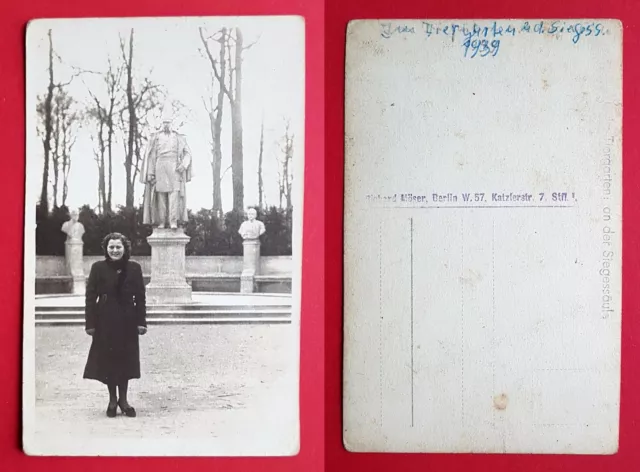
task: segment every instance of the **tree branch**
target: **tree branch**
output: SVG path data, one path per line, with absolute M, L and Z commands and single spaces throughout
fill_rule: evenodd
M 220 181 L 222 181 L 224 177 L 228 170 L 230 170 L 232 166 L 231 165 L 227 167 L 223 172 L 220 178 Z
M 242 47 L 242 51 L 247 50 L 254 46 L 257 42 L 258 43 L 261 38 L 261 34 L 262 35 L 261 33 L 256 40 L 251 43 L 247 45 Z
M 87 74 L 102 75 L 102 73 L 100 72 L 82 68 L 80 67 L 69 64 L 66 64 L 75 71 L 80 74 Z
M 159 89 L 160 87 L 159 85 L 155 85 L 150 83 L 151 82 L 146 82 L 144 87 L 137 98 L 134 103 L 134 107 L 137 109 L 141 102 L 144 97 L 145 93 L 146 93 L 155 89 Z
M 212 112 L 206 102 L 204 96 L 202 96 L 201 99 L 204 107 L 208 115 L 211 115 Z
M 199 30 L 200 37 L 205 49 L 208 58 L 215 76 L 219 83 L 225 93 L 229 96 L 229 92 L 224 81 L 219 72 L 217 66 L 217 62 L 212 55 L 207 41 L 204 36 L 203 29 L 201 26 Z M 221 47 L 225 47 L 222 45 L 221 43 Z
M 77 72 L 73 74 L 72 74 L 71 78 L 66 82 L 62 83 L 63 82 L 54 85 L 54 87 L 60 90 L 65 87 L 71 84 L 74 78 L 78 77 L 83 73 L 81 72 Z

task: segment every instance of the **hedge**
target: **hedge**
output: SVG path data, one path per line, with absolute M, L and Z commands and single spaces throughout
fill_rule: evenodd
M 240 212 L 232 210 L 219 219 L 212 210 L 202 209 L 195 213 L 189 210 L 188 215 L 189 219 L 185 226 L 185 233 L 192 238 L 186 247 L 186 254 L 194 256 L 229 255 L 233 256 L 242 255 L 242 239 L 237 232 L 245 216 Z M 110 232 L 121 232 L 131 239 L 133 256 L 149 256 L 152 250 L 145 239 L 153 232 L 150 226 L 142 224 L 142 209 L 119 207 L 116 211 L 109 214 L 97 214 L 89 205 L 84 205 L 79 211 L 79 220 L 85 227 L 84 240 L 84 255 L 102 255 L 101 242 L 103 237 Z M 265 224 L 266 232 L 261 238 L 261 256 L 290 256 L 292 252 L 292 210 L 271 207 L 265 210 L 258 210 L 258 218 Z M 64 255 L 66 234 L 61 231 L 62 224 L 69 219 L 69 209 L 63 206 L 54 208 L 47 214 L 43 214 L 39 207 L 36 208 L 36 255 Z

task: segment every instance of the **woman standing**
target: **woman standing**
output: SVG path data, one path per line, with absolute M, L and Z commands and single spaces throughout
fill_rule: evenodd
M 131 249 L 130 241 L 121 233 L 111 233 L 104 238 L 102 244 L 106 260 L 96 262 L 92 265 L 86 288 L 85 319 L 85 331 L 93 337 L 83 378 L 101 381 L 108 386 L 109 396 L 107 416 L 115 418 L 118 405 L 126 416 L 135 417 L 137 412 L 127 401 L 128 380 L 140 378 L 139 336 L 147 332 L 145 288 L 141 266 L 137 263 L 129 260 Z

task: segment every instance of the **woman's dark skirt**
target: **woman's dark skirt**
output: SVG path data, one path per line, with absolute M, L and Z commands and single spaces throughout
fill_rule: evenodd
M 115 302 L 108 302 L 98 307 L 98 314 L 96 321 L 96 326 L 83 376 L 86 379 L 97 380 L 105 384 L 120 384 L 131 379 L 140 379 L 139 337 L 133 306 L 122 306 Z

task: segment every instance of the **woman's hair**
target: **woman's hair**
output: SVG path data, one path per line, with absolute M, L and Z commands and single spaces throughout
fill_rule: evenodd
M 120 233 L 116 232 L 113 232 L 108 234 L 103 238 L 102 242 L 102 246 L 105 257 L 108 261 L 110 259 L 107 248 L 110 240 L 120 240 L 124 247 L 124 253 L 122 259 L 126 261 L 130 258 L 131 252 L 131 242 L 127 237 Z

